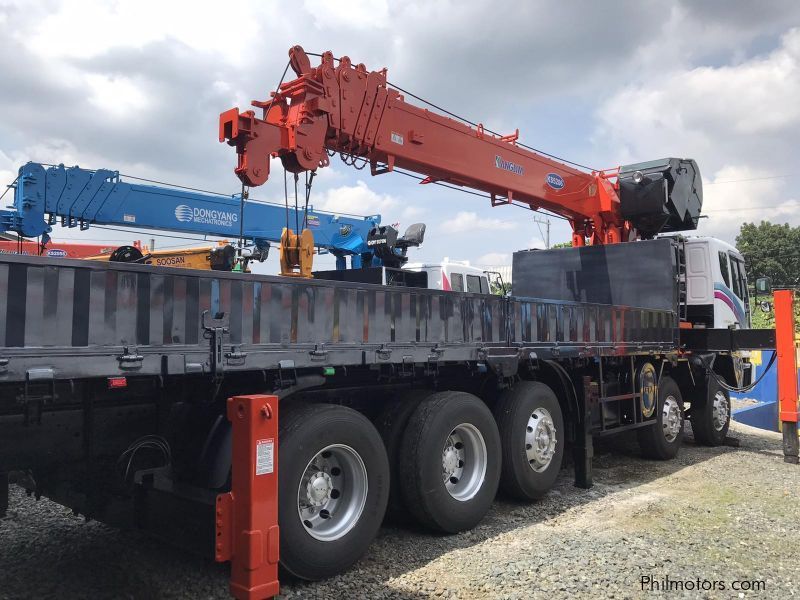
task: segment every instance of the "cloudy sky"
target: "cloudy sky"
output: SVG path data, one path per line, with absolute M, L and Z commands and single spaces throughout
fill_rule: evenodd
M 218 113 L 234 105 L 245 109 L 251 100 L 268 98 L 286 64 L 288 47 L 298 43 L 311 52 L 333 51 L 375 69 L 389 67 L 389 81 L 497 131 L 511 132 L 519 127 L 522 142 L 597 168 L 669 156 L 692 157 L 699 163 L 705 185 L 704 218 L 700 232 L 733 241 L 742 222 L 766 219 L 800 225 L 800 193 L 793 184 L 800 171 L 800 3 L 795 0 L 754 2 L 734 0 L 628 2 L 463 0 L 450 2 L 327 1 L 206 3 L 135 0 L 69 2 L 0 0 L 0 183 L 11 183 L 20 165 L 29 160 L 99 168 L 223 192 L 238 191 L 233 149 L 217 142 Z M 530 212 L 510 207 L 489 208 L 487 201 L 392 174 L 375 177 L 335 161 L 317 177 L 311 203 L 317 208 L 361 214 L 380 213 L 386 223 L 427 222 L 426 244 L 415 257 L 431 261 L 446 257 L 493 265 L 509 262 L 512 250 L 542 245 L 542 232 Z M 277 177 L 252 195 L 283 202 L 282 184 Z M 109 239 L 111 232 L 95 230 L 82 233 L 56 231 L 53 238 Z M 567 241 L 570 232 L 562 221 L 552 220 L 551 241 Z M 134 232 L 119 241 L 152 237 Z M 158 245 L 174 245 L 177 240 L 160 238 Z

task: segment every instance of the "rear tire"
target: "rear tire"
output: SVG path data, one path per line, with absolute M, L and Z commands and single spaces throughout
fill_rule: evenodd
M 656 423 L 651 426 L 639 428 L 637 432 L 640 448 L 643 455 L 648 458 L 663 460 L 674 458 L 677 454 L 684 438 L 684 426 L 683 403 L 679 387 L 671 377 L 663 376 L 658 383 L 658 400 L 656 406 Z
M 408 422 L 401 446 L 400 467 L 400 484 L 406 507 L 420 524 L 448 534 L 473 528 L 487 513 L 497 492 L 500 473 L 500 441 L 496 424 L 489 409 L 479 398 L 464 392 L 447 391 L 434 394 L 420 403 Z
M 553 486 L 560 470 L 564 451 L 565 433 L 561 408 L 554 392 L 546 385 L 539 382 L 523 381 L 501 394 L 494 411 L 500 435 L 502 450 L 501 488 L 510 495 L 520 500 L 533 500 L 541 497 Z
M 385 446 L 390 468 L 390 482 L 389 499 L 385 519 L 396 522 L 403 522 L 407 520 L 408 514 L 401 491 L 401 484 L 399 475 L 402 438 L 409 419 L 421 402 L 432 394 L 432 390 L 422 389 L 415 389 L 407 392 L 397 401 L 387 405 L 382 413 L 376 421 L 376 426 Z
M 384 515 L 389 491 L 388 460 L 380 437 L 371 422 L 361 414 L 349 408 L 333 405 L 316 404 L 296 407 L 280 419 L 279 450 L 279 491 L 280 563 L 285 570 L 301 579 L 318 580 L 333 576 L 347 569 L 364 554 L 377 533 Z
M 691 401 L 691 407 L 690 420 L 695 441 L 706 446 L 718 446 L 724 443 L 729 429 L 731 412 L 730 396 L 727 390 L 723 389 L 713 377 L 709 377 L 705 383 L 697 387 Z

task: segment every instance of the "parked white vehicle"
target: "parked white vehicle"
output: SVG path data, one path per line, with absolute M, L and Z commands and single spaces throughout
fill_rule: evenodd
M 428 279 L 428 288 L 446 291 L 455 291 L 486 294 L 490 293 L 489 279 L 485 271 L 477 267 L 471 266 L 468 261 L 452 261 L 445 257 L 443 261 L 436 263 L 409 263 L 403 266 L 403 270 L 418 272 L 426 272 Z
M 687 291 L 687 318 L 695 326 L 705 326 L 709 328 L 750 327 L 750 311 L 744 257 L 735 247 L 719 239 L 708 237 L 687 237 L 685 243 Z

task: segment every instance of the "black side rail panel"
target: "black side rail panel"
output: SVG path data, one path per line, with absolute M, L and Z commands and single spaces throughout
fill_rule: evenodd
M 697 328 L 695 329 L 680 329 L 680 347 L 684 350 L 696 351 L 729 352 L 751 350 L 768 350 L 775 349 L 775 329 L 705 329 Z

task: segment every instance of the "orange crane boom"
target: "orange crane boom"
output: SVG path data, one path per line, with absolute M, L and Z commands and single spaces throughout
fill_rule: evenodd
M 261 119 L 251 110 L 240 112 L 237 107 L 220 114 L 219 139 L 237 148 L 238 162 L 235 172 L 246 186 L 259 186 L 269 178 L 269 157 L 280 157 L 285 168 L 293 174 L 329 165 L 329 153 L 341 153 L 355 165 L 357 161 L 369 162 L 373 176 L 401 168 L 425 175 L 425 182 L 444 182 L 489 193 L 493 205 L 524 203 L 534 210 L 545 209 L 567 218 L 573 228 L 573 245 L 616 243 L 653 235 L 661 230 L 694 229 L 701 201 L 700 178 L 693 160 L 672 164 L 672 178 L 691 176 L 692 184 L 685 202 L 674 204 L 669 196 L 676 186 L 662 167 L 649 174 L 631 170 L 629 179 L 639 179 L 634 185 L 665 187 L 665 205 L 648 208 L 649 221 L 636 214 L 638 207 L 620 205 L 621 170 L 584 172 L 519 145 L 519 132 L 504 137 L 408 103 L 401 92 L 388 86 L 386 69 L 371 72 L 362 64 L 354 65 L 346 55 L 337 62 L 330 51 L 321 55 L 321 65 L 312 67 L 308 56 L 299 45 L 289 50 L 290 64 L 298 78 L 280 85 L 269 101 L 253 101 L 253 105 L 264 110 Z M 646 197 L 650 204 L 659 204 L 661 194 L 657 189 Z M 642 197 L 642 189 L 636 189 L 627 195 Z M 688 166 L 691 173 L 677 174 Z

